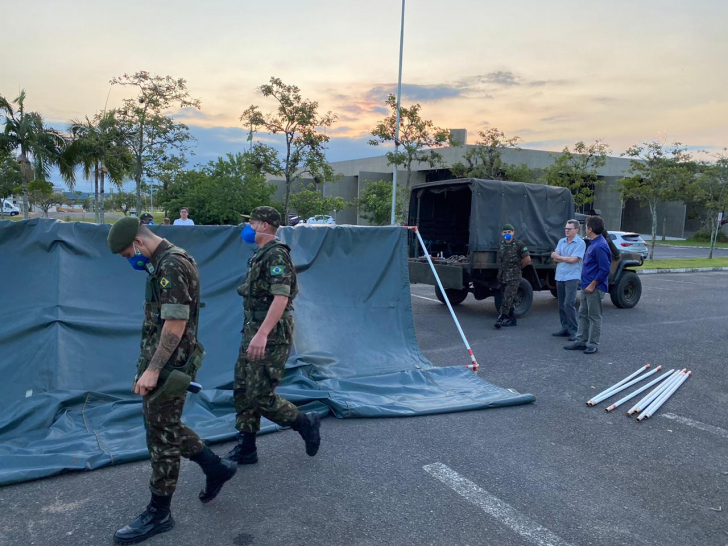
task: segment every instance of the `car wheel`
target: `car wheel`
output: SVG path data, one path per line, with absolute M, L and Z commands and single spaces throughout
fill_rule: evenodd
M 632 308 L 638 303 L 641 297 L 642 285 L 639 277 L 634 271 L 626 271 L 620 278 L 617 284 L 610 287 L 610 297 L 613 304 L 618 308 Z
M 522 278 L 520 281 L 518 289 L 514 299 L 514 315 L 518 318 L 523 317 L 529 311 L 533 301 L 533 289 L 531 285 L 527 280 Z M 503 294 L 503 290 L 494 291 L 494 302 L 497 312 L 500 312 L 500 308 L 502 303 Z
M 460 289 L 454 289 L 445 289 L 445 292 L 452 307 L 460 304 L 466 299 L 469 292 L 468 288 Z M 435 293 L 436 297 L 440 302 L 444 304 L 445 300 L 442 293 L 437 285 L 435 288 Z

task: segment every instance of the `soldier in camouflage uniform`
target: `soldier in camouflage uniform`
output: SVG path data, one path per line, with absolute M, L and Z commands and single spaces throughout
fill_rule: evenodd
M 206 485 L 199 495 L 201 502 L 206 503 L 216 497 L 225 482 L 232 478 L 237 469 L 237 464 L 220 458 L 207 447 L 194 431 L 180 422 L 188 388 L 201 364 L 205 352 L 197 339 L 200 292 L 199 277 L 194 259 L 182 249 L 157 236 L 136 218 L 128 217 L 119 220 L 111 228 L 107 241 L 111 252 L 126 257 L 134 269 L 148 272 L 140 351 L 133 391 L 143 396 L 143 410 L 147 444 L 151 458 L 152 476 L 150 481 L 151 501 L 144 512 L 134 521 L 116 532 L 114 539 L 120 545 L 140 542 L 154 535 L 171 529 L 174 524 L 170 510 L 171 499 L 176 487 L 180 466 L 180 455 L 199 464 L 206 476 Z
M 503 295 L 499 314 L 495 326 L 498 330 L 503 326 L 517 326 L 517 320 L 514 313 L 514 300 L 522 275 L 522 268 L 532 263 L 526 244 L 514 237 L 514 227 L 510 224 L 504 224 L 502 231 L 503 239 L 500 244 L 498 255 L 499 270 L 497 279 L 503 288 Z
M 246 280 L 238 289 L 238 294 L 244 298 L 244 322 L 242 341 L 235 368 L 234 387 L 234 401 L 236 412 L 236 427 L 239 432 L 238 443 L 227 457 L 240 464 L 252 464 L 257 463 L 256 434 L 260 430 L 261 415 L 282 426 L 289 426 L 298 432 L 305 441 L 307 455 L 314 457 L 320 446 L 320 417 L 317 413 L 303 414 L 291 403 L 273 392 L 284 376 L 286 362 L 292 349 L 294 323 L 291 314 L 293 301 L 298 291 L 296 273 L 290 255 L 290 248 L 276 239 L 277 230 L 281 223 L 281 215 L 273 207 L 258 207 L 251 214 L 249 223 L 243 228 L 242 239 L 250 244 L 256 243 L 258 248 L 250 260 Z

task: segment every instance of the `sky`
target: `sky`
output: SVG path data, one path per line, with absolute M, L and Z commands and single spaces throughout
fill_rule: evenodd
M 523 139 L 522 147 L 558 151 L 579 141 L 605 140 L 617 156 L 635 143 L 655 140 L 678 141 L 696 150 L 718 151 L 728 145 L 728 72 L 725 68 L 728 51 L 728 4 L 725 0 L 580 2 L 569 0 L 502 2 L 483 0 L 407 0 L 405 15 L 402 105 L 421 104 L 423 116 L 443 128 L 467 128 L 469 145 L 478 141 L 478 131 L 494 127 Z M 133 95 L 130 89 L 108 84 L 113 77 L 140 71 L 186 79 L 190 95 L 201 100 L 202 110 L 169 112 L 189 126 L 198 143 L 191 163 L 204 163 L 226 153 L 244 150 L 247 132 L 238 119 L 251 103 L 268 112 L 275 106 L 256 89 L 273 75 L 300 87 L 303 97 L 318 101 L 321 111 L 336 113 L 338 120 L 327 132 L 331 138 L 328 157 L 333 161 L 381 155 L 383 150 L 366 144 L 373 126 L 385 116 L 384 98 L 397 87 L 401 7 L 400 0 L 279 0 L 275 2 L 163 0 L 75 0 L 71 3 L 42 0 L 27 0 L 15 16 L 6 19 L 0 37 L 0 95 L 13 99 L 22 87 L 27 91 L 26 107 L 41 112 L 50 125 L 65 130 L 69 120 L 92 115 Z

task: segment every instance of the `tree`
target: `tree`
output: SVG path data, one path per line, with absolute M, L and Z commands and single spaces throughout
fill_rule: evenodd
M 356 201 L 356 205 L 362 217 L 372 224 L 381 226 L 390 222 L 391 216 L 392 182 L 384 180 L 374 181 L 364 180 L 363 187 L 360 196 Z M 399 187 L 396 207 L 397 212 L 402 210 L 403 203 L 408 197 L 406 188 Z
M 25 105 L 26 92 L 22 89 L 19 96 L 11 102 L 0 95 L 0 112 L 5 115 L 4 131 L 0 135 L 0 149 L 10 153 L 19 152 L 17 158 L 22 178 L 23 208 L 23 218 L 28 219 L 28 183 L 35 178 L 45 180 L 52 165 L 59 163 L 60 154 L 65 144 L 63 137 L 55 130 L 45 125 L 41 115 L 36 112 L 26 112 Z
M 104 224 L 105 200 L 105 178 L 107 174 L 114 185 L 119 189 L 125 177 L 132 173 L 134 166 L 134 159 L 126 144 L 126 136 L 117 122 L 115 111 L 99 113 L 93 120 L 72 121 L 69 129 L 73 139 L 64 152 L 64 163 L 70 167 L 64 177 L 71 188 L 75 185 L 75 167 L 81 166 L 84 178 L 88 180 L 93 172 L 94 180 L 94 200 L 95 222 Z
M 266 181 L 265 176 L 259 172 L 253 161 L 255 157 L 250 151 L 243 154 L 229 154 L 224 158 L 219 158 L 196 170 L 181 172 L 170 184 L 167 190 L 160 191 L 160 203 L 167 209 L 176 212 L 183 206 L 190 208 L 190 216 L 199 224 L 236 224 L 240 222 L 240 214 L 249 212 L 259 205 L 268 205 L 275 191 L 274 186 Z
M 136 201 L 137 213 L 140 214 L 142 203 L 141 193 L 142 187 L 142 177 L 154 178 L 160 165 L 168 162 L 171 149 L 183 154 L 189 149 L 189 142 L 193 139 L 186 125 L 176 122 L 163 113 L 175 106 L 182 108 L 190 107 L 200 109 L 200 100 L 191 98 L 187 90 L 186 80 L 163 76 L 152 75 L 144 70 L 131 75 L 125 74 L 110 81 L 112 85 L 132 86 L 138 89 L 137 97 L 125 99 L 117 115 L 121 131 L 126 137 L 128 146 L 134 158 L 136 166 L 134 177 L 136 184 Z
M 714 248 L 720 231 L 722 221 L 728 209 L 728 148 L 725 148 L 715 156 L 716 161 L 712 163 L 703 163 L 696 181 L 696 195 L 695 200 L 703 206 L 705 210 L 703 222 L 703 227 L 710 235 L 710 249 L 708 258 L 712 260 Z
M 330 127 L 336 120 L 336 116 L 330 112 L 320 116 L 318 109 L 318 102 L 302 98 L 298 86 L 284 84 L 280 78 L 272 77 L 269 82 L 259 88 L 264 97 L 272 97 L 278 104 L 274 111 L 264 115 L 256 105 L 252 105 L 244 111 L 240 118 L 244 126 L 250 128 L 251 134 L 259 127 L 272 134 L 282 134 L 285 139 L 285 156 L 279 160 L 279 154 L 275 154 L 276 161 L 267 163 L 268 174 L 283 175 L 286 183 L 283 216 L 284 225 L 288 223 L 288 215 L 293 183 L 304 175 L 309 175 L 319 184 L 337 179 L 333 169 L 326 159 L 325 152 L 329 137 L 316 129 Z M 261 154 L 261 160 L 266 158 Z
M 637 200 L 640 204 L 649 206 L 651 217 L 651 239 L 649 259 L 653 259 L 657 228 L 657 203 L 677 199 L 685 199 L 680 194 L 682 189 L 693 180 L 693 176 L 688 166 L 690 155 L 680 143 L 676 142 L 667 147 L 658 141 L 653 141 L 631 146 L 623 155 L 632 158 L 630 172 L 633 176 L 619 180 L 621 196 L 623 200 L 631 198 Z
M 524 166 L 528 173 L 528 168 L 523 165 L 515 169 L 502 161 L 501 152 L 502 148 L 508 148 L 519 150 L 518 145 L 522 140 L 518 135 L 507 139 L 505 133 L 496 128 L 491 128 L 484 131 L 479 131 L 480 140 L 462 156 L 466 163 L 459 162 L 452 165 L 450 169 L 456 178 L 478 178 L 482 179 L 520 181 L 524 176 Z M 514 180 L 513 174 L 517 174 L 520 180 Z
M 120 210 L 126 217 L 129 211 L 136 203 L 136 195 L 130 192 L 118 191 L 113 196 L 111 201 L 113 208 Z
M 22 186 L 22 178 L 19 163 L 13 158 L 11 153 L 0 149 L 0 217 L 4 216 L 4 208 L 1 201 L 14 193 L 15 188 Z
M 434 149 L 454 145 L 449 130 L 435 127 L 432 121 L 423 119 L 420 114 L 421 107 L 418 103 L 408 108 L 400 105 L 400 123 L 399 140 L 395 142 L 397 106 L 397 100 L 395 94 L 390 94 L 385 103 L 391 111 L 390 115 L 378 123 L 371 133 L 375 138 L 368 141 L 370 145 L 375 146 L 389 142 L 393 142 L 398 146 L 402 146 L 402 151 L 387 152 L 386 156 L 389 165 L 404 166 L 407 172 L 405 188 L 407 196 L 411 190 L 412 163 L 417 162 L 425 162 L 432 168 L 444 166 L 444 161 L 441 154 Z M 407 207 L 408 201 L 404 200 L 401 206 L 399 215 L 404 219 L 407 215 Z
M 309 184 L 307 188 L 292 194 L 290 198 L 290 203 L 292 207 L 304 222 L 309 218 L 316 215 L 326 215 L 341 210 L 347 206 L 347 202 L 343 198 L 337 197 L 323 196 L 321 192 L 317 190 L 314 184 Z
M 547 185 L 563 187 L 569 189 L 573 196 L 577 207 L 582 207 L 593 202 L 595 195 L 595 186 L 605 182 L 598 178 L 597 170 L 606 164 L 607 154 L 610 150 L 608 145 L 597 139 L 594 143 L 587 145 L 582 141 L 577 142 L 573 148 L 573 153 L 567 146 L 551 165 L 546 169 L 544 179 Z
M 47 218 L 50 207 L 62 204 L 66 196 L 62 193 L 54 190 L 52 183 L 42 180 L 33 180 L 27 185 L 28 199 L 32 206 L 37 207 L 43 211 L 43 216 Z

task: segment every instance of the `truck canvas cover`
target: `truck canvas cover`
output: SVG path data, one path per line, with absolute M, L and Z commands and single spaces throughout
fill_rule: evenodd
M 410 222 L 419 226 L 421 219 L 429 217 L 436 222 L 450 220 L 457 229 L 458 224 L 463 230 L 469 227 L 468 252 L 487 251 L 497 251 L 501 238 L 502 226 L 507 223 L 512 224 L 516 232 L 516 237 L 524 241 L 532 252 L 551 252 L 559 239 L 564 236 L 563 224 L 574 216 L 575 208 L 573 198 L 569 190 L 565 188 L 515 182 L 477 179 L 462 179 L 416 185 L 412 190 L 410 206 Z M 427 200 L 445 202 L 445 194 L 461 194 L 453 201 L 461 204 L 459 211 L 457 205 L 439 209 L 435 203 L 431 206 L 423 205 Z M 465 218 L 442 218 L 453 215 L 463 215 L 463 209 L 469 209 L 469 224 Z M 470 191 L 470 200 L 465 194 Z

